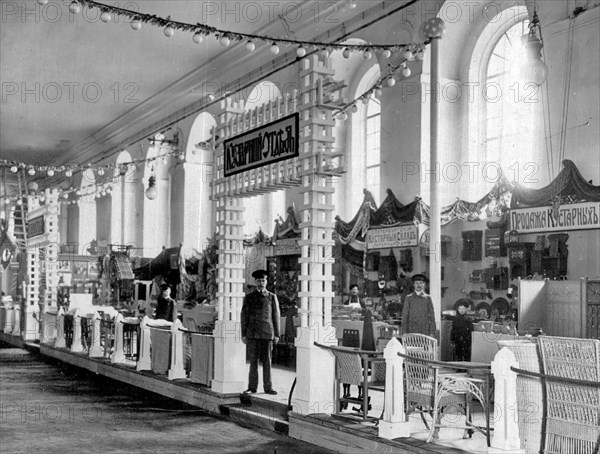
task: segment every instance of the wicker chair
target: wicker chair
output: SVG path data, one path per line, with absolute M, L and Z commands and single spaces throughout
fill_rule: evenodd
M 550 454 L 564 454 L 568 453 L 587 454 L 597 454 L 600 450 L 600 388 L 597 384 L 600 380 L 600 340 L 539 336 L 539 344 L 542 360 L 543 374 L 575 380 L 576 381 L 563 381 L 547 378 L 545 384 L 547 403 L 547 414 L 544 452 Z
M 467 373 L 458 373 L 454 370 L 444 368 L 439 360 L 437 339 L 421 334 L 406 334 L 401 336 L 402 343 L 406 350 L 407 356 L 422 360 L 438 362 L 437 364 L 430 364 L 420 361 L 414 361 L 409 358 L 405 358 L 405 369 L 406 415 L 418 410 L 425 425 L 430 432 L 427 442 L 437 437 L 439 429 L 442 425 L 441 421 L 445 412 L 449 409 L 456 410 L 460 408 L 464 410 L 470 424 L 470 402 L 471 396 L 467 391 L 467 387 L 475 393 L 480 394 L 474 387 L 483 387 L 483 380 L 467 379 Z M 465 436 L 470 436 L 473 432 L 472 425 L 467 428 L 465 424 Z M 442 380 L 451 387 L 442 391 L 440 387 Z M 425 414 L 429 414 L 431 418 L 430 422 L 426 419 Z
M 380 367 L 385 364 L 385 360 L 382 355 L 382 352 L 366 351 L 345 347 L 332 347 L 315 343 L 315 345 L 330 350 L 334 355 L 336 360 L 335 395 L 335 411 L 333 415 L 354 418 L 357 416 L 350 413 L 343 413 L 340 404 L 345 403 L 352 403 L 361 405 L 361 412 L 360 419 L 363 421 L 380 419 L 381 418 L 368 416 L 369 402 L 368 391 L 372 390 L 381 392 L 385 391 L 385 367 Z M 343 384 L 355 385 L 363 387 L 362 397 L 358 398 L 354 397 L 346 397 L 341 394 Z

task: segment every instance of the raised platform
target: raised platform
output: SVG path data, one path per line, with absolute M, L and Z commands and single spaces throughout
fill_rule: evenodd
M 473 452 L 426 442 L 415 438 L 406 438 L 391 440 L 382 439 L 377 436 L 377 428 L 371 424 L 359 424 L 332 417 L 326 414 L 311 414 L 306 416 L 293 412 L 289 412 L 289 436 L 297 439 L 315 444 L 337 452 L 346 453 L 363 452 L 408 453 L 429 454 L 434 453 L 443 454 L 456 454 L 468 452 Z

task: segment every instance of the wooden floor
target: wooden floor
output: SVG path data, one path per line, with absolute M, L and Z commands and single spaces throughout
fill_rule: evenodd
M 213 414 L 229 414 L 232 421 L 247 422 L 283 433 L 288 433 L 291 437 L 321 446 L 336 452 L 388 452 L 449 453 L 467 452 L 474 453 L 487 453 L 484 436 L 476 433 L 473 439 L 462 440 L 462 432 L 451 429 L 435 443 L 428 444 L 424 442 L 428 434 L 420 419 L 415 414 L 411 419 L 411 438 L 385 440 L 378 437 L 376 428 L 371 425 L 352 423 L 320 414 L 304 416 L 291 412 L 287 414 L 289 396 L 296 374 L 292 367 L 273 367 L 273 385 L 278 394 L 274 396 L 259 392 L 251 395 L 252 408 L 244 412 L 235 412 L 235 407 L 240 405 L 240 394 L 224 395 L 212 392 L 209 387 L 191 383 L 187 379 L 170 381 L 164 376 L 155 374 L 150 371 L 138 372 L 130 365 L 112 364 L 106 359 L 90 358 L 84 355 L 42 344 L 25 344 L 17 337 L 0 333 L 0 341 L 4 340 L 12 345 L 37 350 L 44 356 L 132 386 L 206 410 Z M 371 415 L 380 415 L 383 407 L 383 393 L 375 393 L 372 402 L 373 409 Z M 265 421 L 265 415 L 271 418 L 275 417 L 279 421 Z M 231 411 L 223 412 L 224 407 L 232 407 Z M 255 410 L 263 414 L 251 414 Z M 242 401 L 242 407 L 246 407 Z
M 190 454 L 195 453 L 276 453 L 280 454 L 317 453 L 330 453 L 326 449 L 246 424 L 241 425 L 215 416 L 204 410 L 114 381 L 80 368 L 70 367 L 19 348 L 0 348 L 0 399 L 1 405 L 0 452 L 4 454 L 37 453 L 51 454 L 160 453 Z

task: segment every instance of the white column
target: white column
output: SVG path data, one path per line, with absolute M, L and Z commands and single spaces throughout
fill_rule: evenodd
M 431 38 L 431 75 L 430 88 L 431 92 L 430 111 L 430 225 L 429 263 L 430 283 L 430 294 L 433 301 L 436 324 L 438 330 L 441 326 L 441 221 L 441 209 L 439 201 L 439 174 L 438 137 L 439 102 L 439 44 L 444 28 L 444 23 L 442 19 L 436 17 L 425 22 L 424 31 L 427 38 Z
M 39 308 L 38 303 L 39 299 L 40 273 L 40 255 L 38 246 L 27 247 L 27 272 L 29 280 L 26 286 L 26 296 L 21 309 L 24 311 L 24 326 L 20 327 L 23 332 L 23 340 L 35 340 L 39 339 L 39 335 L 40 321 L 36 319 L 39 315 Z
M 170 380 L 186 378 L 186 375 L 184 367 L 184 360 L 183 356 L 184 342 L 183 332 L 181 331 L 182 325 L 180 320 L 176 318 L 171 327 L 171 348 L 170 367 L 168 371 L 168 379 Z
M 330 109 L 323 106 L 319 88 L 322 78 L 334 76 L 328 57 L 321 60 L 317 55 L 302 60 L 300 72 L 301 87 L 299 108 L 301 136 L 300 140 L 300 160 L 302 164 L 302 195 L 301 224 L 302 236 L 299 242 L 301 247 L 300 297 L 301 325 L 298 329 L 295 343 L 297 350 L 297 382 L 293 405 L 294 411 L 302 414 L 331 412 L 334 402 L 335 361 L 331 353 L 314 345 L 314 341 L 327 345 L 337 345 L 335 330 L 331 323 L 331 307 L 334 294 L 332 288 L 333 277 L 332 268 L 334 260 L 332 252 L 334 243 L 332 237 L 334 224 L 332 214 L 334 207 L 332 199 L 334 193 L 333 178 L 322 170 L 332 164 L 331 150 L 334 139 L 332 131 L 334 123 Z
M 115 316 L 114 320 L 115 332 L 114 347 L 114 351 L 110 358 L 110 363 L 121 363 L 125 362 L 123 334 L 123 322 L 122 324 L 123 317 L 120 313 Z
M 83 352 L 84 350 L 82 343 L 81 334 L 81 318 L 78 314 L 77 310 L 73 315 L 73 334 L 72 339 L 71 352 Z
M 243 206 L 241 198 L 225 197 L 220 197 L 217 202 L 217 214 L 219 262 L 217 266 L 218 276 L 217 280 L 218 286 L 217 296 L 218 300 L 218 319 L 215 324 L 215 349 L 214 378 L 211 384 L 211 389 L 216 392 L 223 393 L 233 393 L 240 392 L 246 388 L 247 381 L 246 354 L 246 347 L 241 341 L 240 315 L 244 294 L 244 275 L 245 263 L 243 255 Z
M 491 370 L 494 376 L 494 381 L 495 385 L 494 392 L 494 430 L 491 442 L 491 446 L 488 450 L 489 453 L 498 453 L 507 452 L 519 454 L 525 452 L 521 447 L 519 432 L 518 419 L 515 414 L 517 405 L 516 378 L 517 374 L 509 369 L 512 367 L 520 367 L 513 352 L 508 348 L 502 348 L 495 356 L 491 364 Z
M 141 322 L 140 327 L 140 348 L 139 355 L 136 367 L 137 371 L 147 370 L 151 370 L 151 361 L 150 342 L 151 336 L 150 332 L 150 328 L 148 325 L 149 316 L 144 316 Z
M 386 368 L 384 410 L 383 420 L 380 421 L 378 427 L 378 435 L 383 438 L 390 439 L 394 439 L 400 437 L 410 437 L 410 424 L 406 419 L 404 404 L 404 380 L 403 365 L 404 359 L 396 354 L 399 353 L 405 354 L 406 350 L 396 338 L 392 338 L 385 347 L 383 356 L 386 360 Z
M 89 357 L 103 357 L 104 355 L 100 340 L 101 340 L 101 320 L 98 312 L 95 312 L 93 316 L 92 322 L 91 339 L 91 344 L 89 350 Z
M 66 343 L 64 329 L 64 310 L 61 306 L 57 315 L 57 336 L 56 341 L 54 345 L 55 348 L 66 348 Z

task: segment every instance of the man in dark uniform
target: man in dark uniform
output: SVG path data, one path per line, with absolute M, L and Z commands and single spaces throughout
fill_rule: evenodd
M 173 317 L 175 313 L 175 301 L 171 297 L 171 288 L 168 284 L 164 283 L 160 286 L 161 291 L 161 295 L 157 298 L 157 305 L 155 315 L 155 319 L 163 319 L 169 321 L 174 321 Z
M 419 333 L 434 337 L 436 333 L 435 315 L 431 297 L 425 293 L 425 289 L 426 277 L 422 274 L 417 274 L 412 277 L 414 287 L 414 291 L 407 296 L 404 302 L 402 311 L 401 334 L 415 333 Z
M 271 373 L 272 350 L 279 340 L 280 332 L 280 314 L 279 303 L 276 295 L 266 290 L 268 272 L 264 270 L 258 270 L 252 273 L 252 277 L 256 279 L 256 289 L 245 296 L 241 313 L 241 332 L 242 340 L 247 346 L 250 361 L 249 380 L 248 388 L 245 392 L 256 393 L 258 385 L 258 362 L 261 361 L 263 365 L 263 385 L 265 393 L 274 395 L 278 393 L 272 388 Z

